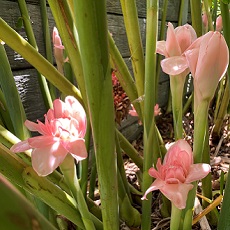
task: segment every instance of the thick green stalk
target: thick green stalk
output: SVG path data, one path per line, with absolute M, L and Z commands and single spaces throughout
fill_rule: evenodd
M 167 12 L 168 4 L 168 0 L 164 0 L 163 2 L 163 6 L 161 10 L 162 15 L 161 20 L 159 35 L 159 37 L 158 35 L 160 41 L 163 40 L 164 40 L 165 34 L 166 22 Z M 162 55 L 157 55 L 156 73 L 156 82 L 159 82 L 159 79 L 160 75 L 162 72 L 160 63 L 163 57 Z M 156 95 L 158 95 L 158 87 L 156 87 Z
M 222 15 L 223 31 L 224 37 L 228 46 L 229 49 L 230 47 L 230 26 L 229 28 L 230 21 L 229 8 L 229 4 L 226 4 L 222 2 L 224 1 L 220 1 L 221 15 Z M 228 70 L 227 70 L 229 81 L 230 79 L 230 66 L 228 66 Z M 229 85 L 229 91 L 230 89 L 230 83 Z
M 77 81 L 78 86 L 80 90 L 85 106 L 86 108 L 87 106 L 87 99 L 85 86 L 83 69 L 82 64 L 82 60 L 81 60 L 79 48 L 76 39 L 77 41 L 77 35 L 76 26 L 74 22 L 75 18 L 72 18 L 72 14 L 71 11 L 68 6 L 67 2 L 62 0 L 48 0 L 49 4 L 59 32 L 66 50 L 72 69 Z
M 102 209 L 103 224 L 104 230 L 115 230 L 119 229 L 118 201 L 117 174 L 115 147 L 115 132 L 113 99 L 112 91 L 111 72 L 109 61 L 106 12 L 106 1 L 97 1 L 91 0 L 87 1 L 81 0 L 77 2 L 74 1 L 74 7 L 76 26 L 78 29 L 79 45 L 85 81 L 86 90 L 87 94 L 89 111 L 92 129 L 96 159 L 98 176 L 100 187 L 100 194 Z
M 53 64 L 53 59 L 52 46 L 50 33 L 48 17 L 47 13 L 46 0 L 41 0 L 40 3 L 40 9 L 42 17 L 41 16 L 42 21 L 42 25 L 44 37 L 45 47 L 46 57 L 49 62 Z M 56 99 L 56 89 L 52 84 L 48 83 L 49 85 L 50 93 L 52 100 Z
M 197 36 L 198 37 L 202 35 L 202 25 L 201 8 L 201 1 L 199 0 L 192 0 L 191 2 L 190 0 L 191 13 L 192 21 L 192 25 L 196 32 Z
M 76 201 L 77 205 L 77 207 L 79 210 L 80 211 L 83 222 L 86 229 L 90 229 L 95 230 L 95 228 L 92 217 L 89 211 L 85 200 L 82 192 L 80 186 L 77 176 L 76 167 L 74 162 L 74 158 L 69 154 L 68 154 L 65 159 L 60 166 L 62 172 L 64 176 L 64 178 L 71 191 L 72 194 Z M 102 222 L 101 224 L 101 230 L 102 228 Z M 96 220 L 95 216 L 94 219 L 95 220 Z
M 88 155 L 88 157 L 79 163 L 80 167 L 80 171 L 79 175 L 80 179 L 80 184 L 82 191 L 83 194 L 86 199 L 87 195 L 87 191 L 88 181 L 88 177 L 89 159 L 90 148 L 91 132 L 91 128 L 90 123 L 88 118 L 87 120 L 87 130 L 85 136 L 85 144 L 87 149 Z
M 145 77 L 144 70 L 145 72 L 144 55 L 139 25 L 136 5 L 136 1 L 134 0 L 120 0 L 121 5 L 123 14 L 126 31 L 127 36 L 128 40 L 132 63 L 135 80 L 138 93 L 138 97 L 143 96 L 144 94 L 144 75 Z
M 180 7 L 180 9 L 178 21 L 178 26 L 181 26 L 187 23 L 188 15 L 188 4 L 189 4 L 188 0 L 181 0 Z
M 146 48 L 145 71 L 145 89 L 144 112 L 144 153 L 143 172 L 143 176 L 142 191 L 146 191 L 152 182 L 152 178 L 149 176 L 148 171 L 156 161 L 159 156 L 160 147 L 159 146 L 158 138 L 156 134 L 157 132 L 155 122 L 154 111 L 154 107 L 156 103 L 156 83 L 157 85 L 156 76 L 156 47 L 158 24 L 158 1 L 151 1 L 147 0 L 147 17 L 146 40 Z M 151 201 L 152 196 L 150 193 L 148 196 L 148 200 L 143 201 L 142 206 L 142 229 L 145 230 L 150 229 L 151 223 Z
M 214 30 L 213 26 L 212 17 L 210 10 L 209 1 L 207 0 L 203 0 L 204 5 L 206 14 L 207 15 L 208 23 L 208 29 L 212 31 Z
M 227 179 L 227 180 L 225 188 L 224 196 L 221 210 L 218 225 L 218 230 L 226 230 L 230 229 L 230 220 L 229 216 L 230 198 L 230 178 L 229 173 Z
M 7 46 L 8 45 L 25 59 L 29 62 L 43 75 L 54 85 L 55 85 L 59 90 L 67 95 L 72 95 L 76 97 L 82 105 L 83 103 L 81 96 L 80 91 L 73 85 L 62 75 L 58 72 L 56 68 L 51 64 L 34 48 L 24 39 L 16 32 L 1 18 L 0 19 L 0 39 L 6 42 Z
M 208 123 L 208 110 L 210 101 L 205 100 L 201 101 L 198 103 L 196 99 L 196 96 L 194 96 L 194 140 L 193 149 L 194 163 L 202 163 L 203 158 L 203 154 L 205 150 L 206 146 L 206 135 L 208 135 L 207 131 L 208 129 L 207 125 Z M 187 213 L 191 213 L 190 210 L 192 210 L 194 205 L 194 201 L 197 189 L 197 182 L 193 182 L 194 188 L 190 191 L 188 195 L 186 208 L 183 211 L 183 215 L 185 215 L 187 219 L 185 222 L 186 223 L 191 224 L 190 221 L 186 222 L 192 219 Z M 192 227 L 190 226 L 186 226 L 186 229 L 190 229 Z
M 23 20 L 23 22 L 28 39 L 29 42 L 37 51 L 38 49 L 33 31 L 30 21 L 30 19 L 26 4 L 25 0 L 18 0 L 18 3 L 19 7 Z M 44 102 L 48 110 L 51 106 L 52 108 L 52 101 L 49 90 L 48 85 L 44 76 L 40 75 L 42 74 L 38 72 L 38 78 L 40 86 L 41 91 L 43 96 Z
M 170 221 L 170 230 L 178 230 L 180 225 L 181 219 L 181 214 L 182 210 L 178 209 L 172 202 L 171 220 Z
M 183 125 L 182 121 L 183 111 L 183 95 L 185 79 L 185 76 L 179 75 L 175 75 L 177 76 L 170 76 L 170 85 L 172 100 L 173 121 L 174 129 L 174 134 L 175 140 L 178 140 L 183 138 Z
M 214 139 L 220 137 L 220 133 L 224 119 L 225 115 L 227 114 L 227 110 L 229 103 L 230 96 L 229 83 L 229 79 L 227 79 L 227 76 L 221 80 L 220 83 L 220 87 L 218 93 L 214 117 L 214 127 L 212 131 L 212 136 Z

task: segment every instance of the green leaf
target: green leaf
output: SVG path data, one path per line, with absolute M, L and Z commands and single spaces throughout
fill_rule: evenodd
M 221 1 L 225 4 L 229 4 L 230 2 L 230 0 L 223 0 Z
M 56 228 L 50 223 L 33 207 L 31 203 L 27 201 L 25 197 L 1 174 L 0 175 L 0 196 L 5 199 L 0 199 L 0 229 L 6 229 L 22 230 L 26 229 L 30 230 L 35 229 L 45 230 L 46 229 L 55 230 Z

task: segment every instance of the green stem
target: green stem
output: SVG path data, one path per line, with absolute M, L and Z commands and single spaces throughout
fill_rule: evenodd
M 209 104 L 210 102 L 205 100 L 201 101 L 198 104 L 196 97 L 196 95 L 194 95 L 194 140 L 193 149 L 194 163 L 202 163 L 203 158 L 203 154 L 205 150 L 206 146 L 206 140 L 208 133 L 207 134 L 208 126 L 207 128 L 208 120 L 208 112 Z M 189 211 L 193 209 L 195 197 L 197 189 L 197 182 L 193 182 L 194 188 L 190 191 L 188 195 L 186 208 L 183 211 L 183 215 L 187 214 L 186 215 L 187 220 L 191 220 L 192 218 L 193 217 L 189 217 L 187 213 L 193 213 Z M 186 223 L 190 223 L 190 221 L 186 221 Z M 191 226 L 187 226 L 188 230 Z
M 86 199 L 87 193 L 88 180 L 88 176 L 89 158 L 90 156 L 87 157 L 87 158 L 80 162 L 79 163 L 81 167 L 80 168 L 80 183 L 82 191 L 83 194 Z M 91 129 L 89 119 L 87 119 L 87 131 L 85 137 L 85 144 L 87 148 L 87 152 L 89 153 L 90 151 L 90 147 Z
M 107 30 L 106 11 L 106 0 L 98 1 L 90 0 L 88 1 L 74 1 L 74 7 L 76 26 L 78 29 L 79 44 L 85 81 L 89 109 L 89 113 L 94 141 L 94 146 L 96 158 L 98 176 L 100 187 L 100 194 L 102 209 L 103 224 L 104 230 L 115 230 L 119 229 L 118 200 L 117 173 L 115 147 L 115 130 L 112 88 L 111 75 L 111 69 L 109 63 Z
M 42 25 L 44 37 L 45 45 L 46 57 L 49 62 L 53 64 L 53 57 L 52 50 L 51 39 L 49 26 L 48 17 L 47 13 L 46 0 L 41 0 L 40 3 L 41 12 L 42 18 L 41 16 L 42 21 Z M 56 89 L 52 84 L 48 83 L 49 84 L 50 94 L 53 101 L 56 97 Z
M 130 0 L 128 1 L 124 0 L 120 0 L 121 5 L 123 14 L 126 31 L 127 36 L 131 55 L 131 58 L 133 69 L 136 85 L 138 93 L 138 97 L 143 96 L 144 94 L 144 70 L 145 72 L 144 56 L 143 47 L 141 37 L 137 11 L 136 5 L 136 1 L 134 0 Z
M 83 71 L 82 62 L 78 45 L 76 41 L 77 39 L 76 25 L 72 22 L 76 19 L 72 18 L 71 9 L 69 9 L 68 4 L 66 1 L 60 0 L 48 0 L 49 4 L 50 7 L 55 20 L 56 24 L 66 51 L 74 74 L 76 78 L 78 86 L 80 90 L 84 103 L 85 107 L 87 107 L 87 98 L 84 79 L 84 75 Z
M 229 25 L 230 21 L 229 10 L 229 4 L 226 4 L 222 2 L 224 1 L 220 1 L 220 5 L 222 18 L 223 26 L 223 31 L 224 37 L 228 46 L 229 49 L 230 47 L 230 29 Z M 230 79 L 230 66 L 228 66 L 228 70 L 227 70 L 229 81 Z M 230 90 L 230 83 L 229 85 L 229 92 Z
M 61 91 L 67 95 L 72 95 L 76 97 L 81 104 L 83 104 L 81 97 L 80 91 L 73 85 L 62 75 L 58 72 L 56 68 L 50 63 L 34 48 L 24 39 L 16 32 L 1 18 L 0 19 L 0 39 L 6 42 L 7 46 L 8 45 L 14 50 L 18 53 L 26 60 L 29 62 L 43 75 L 54 85 Z
M 199 37 L 202 35 L 202 25 L 201 8 L 201 1 L 199 0 L 194 0 L 190 1 L 191 12 L 192 20 L 192 25 L 196 32 L 198 38 Z
M 181 26 L 187 23 L 188 15 L 188 4 L 189 4 L 188 0 L 181 0 L 180 7 L 180 9 L 178 21 L 178 26 Z
M 230 229 L 229 209 L 230 205 L 230 195 L 229 197 L 230 191 L 230 178 L 229 173 L 227 179 L 227 180 L 225 188 L 224 196 L 222 205 L 219 219 L 218 224 L 218 230 L 226 230 Z
M 26 4 L 25 0 L 18 0 L 18 2 L 21 13 L 22 16 L 25 29 L 28 39 L 29 42 L 37 51 L 38 49 L 33 31 L 30 21 L 29 15 Z M 48 109 L 52 107 L 52 101 L 49 90 L 48 85 L 44 76 L 42 76 L 38 71 L 37 73 L 40 86 L 40 87 L 46 108 Z
M 214 31 L 212 19 L 212 16 L 210 10 L 209 1 L 207 0 L 203 0 L 204 6 L 205 6 L 205 10 L 208 20 L 208 26 L 209 30 Z
M 172 98 L 172 109 L 173 113 L 174 129 L 174 134 L 175 140 L 178 140 L 183 138 L 183 125 L 182 121 L 183 109 L 183 95 L 185 79 L 185 76 L 179 75 L 175 76 L 170 76 L 170 86 Z
M 159 153 L 160 149 L 157 134 L 156 136 L 157 131 L 155 123 L 154 111 L 154 107 L 156 103 L 156 83 L 157 85 L 156 76 L 156 47 L 158 24 L 158 1 L 151 1 L 147 0 L 147 11 L 146 46 L 145 81 L 145 89 L 144 112 L 144 151 L 143 178 L 142 191 L 146 191 L 151 184 L 152 180 L 148 173 L 149 168 L 155 163 L 160 154 Z M 142 230 L 150 229 L 151 223 L 151 200 L 152 196 L 150 193 L 148 200 L 142 202 Z
M 171 217 L 170 226 L 170 230 L 178 230 L 180 225 L 181 217 L 182 210 L 178 209 L 172 202 Z
M 74 162 L 74 158 L 69 154 L 68 154 L 65 159 L 60 166 L 62 172 L 64 176 L 64 178 L 71 191 L 71 192 L 77 203 L 77 207 L 81 213 L 82 219 L 86 229 L 90 229 L 94 230 L 95 228 L 92 218 L 88 210 L 87 204 L 86 203 L 78 181 L 75 163 Z

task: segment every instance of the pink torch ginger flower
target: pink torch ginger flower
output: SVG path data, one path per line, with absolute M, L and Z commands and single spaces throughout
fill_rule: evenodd
M 43 136 L 38 136 L 30 138 L 24 141 L 19 142 L 11 147 L 11 151 L 16 152 L 22 152 L 33 148 L 31 156 L 32 160 L 32 166 L 37 173 L 41 176 L 45 176 L 53 172 L 62 162 L 68 153 L 69 153 L 78 161 L 85 159 L 87 156 L 87 151 L 85 146 L 84 137 L 86 130 L 86 115 L 84 110 L 80 103 L 72 96 L 67 96 L 64 102 L 58 99 L 53 102 L 53 109 L 49 109 L 45 117 L 45 123 L 40 122 L 39 120 L 35 123 L 28 120 L 25 121 L 25 126 L 31 131 L 35 131 L 39 132 Z
M 167 33 L 167 37 L 166 41 L 158 41 L 157 44 L 157 50 L 156 52 L 166 57 L 165 59 L 161 61 L 161 65 L 162 69 L 165 73 L 168 73 L 167 69 L 172 66 L 177 68 L 177 66 L 175 66 L 175 63 L 181 63 L 182 61 L 186 63 L 186 62 L 182 56 L 181 56 L 184 52 L 192 43 L 197 38 L 196 33 L 192 26 L 188 25 L 188 24 L 181 26 L 178 27 L 174 29 L 173 25 L 169 22 L 168 25 Z M 179 67 L 184 69 L 180 73 L 184 72 L 183 73 L 184 78 L 189 72 L 188 66 L 187 65 L 183 65 Z M 176 74 L 169 74 L 172 75 L 178 75 Z
M 156 166 L 157 170 L 153 167 L 149 169 L 149 175 L 157 179 L 153 183 L 147 190 L 142 198 L 142 199 L 146 199 L 147 194 L 153 191 L 158 189 L 179 209 L 184 209 L 186 206 L 186 202 L 188 193 L 193 187 L 192 182 L 199 180 L 207 176 L 211 169 L 210 165 L 201 163 L 197 164 L 193 164 L 193 155 L 192 150 L 190 146 L 186 141 L 181 139 L 177 141 L 169 148 L 162 165 L 160 157 L 158 160 Z
M 208 100 L 210 101 L 213 97 L 219 81 L 224 75 L 226 73 L 229 61 L 229 51 L 225 40 L 221 33 L 216 31 L 211 31 L 198 38 L 188 49 L 184 54 L 187 60 L 188 65 L 194 79 L 194 91 L 199 103 L 200 100 Z

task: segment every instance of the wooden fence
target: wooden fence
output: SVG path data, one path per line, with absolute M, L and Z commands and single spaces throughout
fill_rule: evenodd
M 43 119 L 43 115 L 46 111 L 42 98 L 39 87 L 36 70 L 18 54 L 5 45 L 6 50 L 16 83 L 22 99 L 29 120 Z M 119 0 L 107 0 L 107 11 L 109 31 L 113 34 L 113 37 L 127 65 L 131 68 L 131 61 L 124 24 Z M 45 56 L 44 37 L 42 26 L 39 0 L 28 0 L 27 3 L 32 25 L 39 50 L 40 53 Z M 17 30 L 16 25 L 20 16 L 20 12 L 16 1 L 2 0 L 1 6 L 0 15 L 10 26 L 14 28 L 24 37 L 26 37 L 25 32 L 23 28 Z M 142 37 L 143 45 L 145 44 L 146 14 L 146 0 L 136 0 L 137 5 L 140 29 Z M 158 102 L 162 107 L 167 103 L 168 97 L 169 82 L 167 75 L 162 74 L 159 81 L 159 91 Z M 180 1 L 176 0 L 169 0 L 166 20 L 176 23 L 178 18 Z M 55 24 L 51 12 L 48 7 L 48 9 L 50 32 Z M 161 15 L 162 1 L 160 1 L 159 18 L 159 22 L 161 19 Z M 6 76 L 0 76 L 1 78 Z

